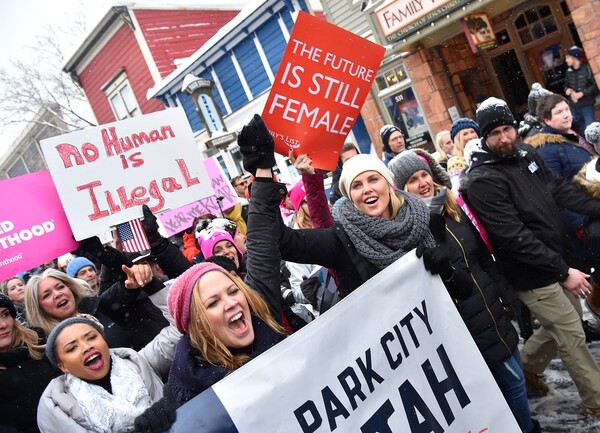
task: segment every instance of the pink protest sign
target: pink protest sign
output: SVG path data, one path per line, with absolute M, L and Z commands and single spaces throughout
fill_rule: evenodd
M 203 160 L 205 171 L 209 178 L 214 194 L 200 200 L 179 208 L 158 214 L 158 217 L 169 237 L 191 227 L 195 218 L 209 214 L 220 216 L 221 209 L 225 211 L 237 204 L 237 196 L 230 183 L 225 176 L 219 164 L 212 158 Z M 220 208 L 216 197 L 222 197 Z
M 0 181 L 0 201 L 3 205 L 0 217 L 0 280 L 3 280 L 47 262 L 78 247 L 79 242 L 75 241 L 60 200 L 49 172 L 44 170 L 35 173 Z

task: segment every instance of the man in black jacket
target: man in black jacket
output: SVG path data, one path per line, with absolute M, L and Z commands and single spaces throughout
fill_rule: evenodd
M 566 52 L 565 59 L 568 66 L 565 76 L 565 94 L 572 102 L 572 109 L 574 117 L 574 124 L 579 134 L 583 136 L 586 127 L 595 121 L 595 101 L 598 90 L 594 76 L 589 65 L 583 61 L 583 50 L 579 47 L 573 46 Z
M 569 266 L 564 258 L 565 244 L 564 226 L 559 209 L 563 207 L 594 218 L 600 218 L 600 201 L 592 199 L 563 178 L 557 177 L 529 145 L 517 141 L 516 122 L 505 102 L 495 98 L 488 98 L 476 112 L 482 135 L 482 152 L 475 153 L 464 184 L 469 202 L 487 231 L 496 256 L 504 267 L 521 300 L 538 319 L 542 326 L 527 340 L 522 351 L 523 367 L 530 385 L 537 386 L 538 391 L 547 391 L 547 387 L 537 378 L 556 354 L 557 349 L 579 391 L 585 410 L 600 415 L 600 369 L 587 347 L 581 321 L 582 308 L 578 297 L 587 295 L 591 289 L 587 274 Z

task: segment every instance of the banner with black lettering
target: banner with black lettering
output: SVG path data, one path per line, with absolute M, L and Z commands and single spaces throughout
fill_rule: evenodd
M 489 432 L 516 433 L 520 430 L 493 378 L 440 279 L 429 274 L 413 251 L 373 278 L 316 320 L 218 383 L 180 408 L 171 432 L 230 433 L 280 432 L 291 433 L 359 432 L 366 433 L 451 432 Z

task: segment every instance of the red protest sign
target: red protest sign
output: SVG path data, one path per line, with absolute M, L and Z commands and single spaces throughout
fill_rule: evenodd
M 315 167 L 327 169 L 335 168 L 339 155 L 339 151 L 359 114 L 360 108 L 366 98 L 384 54 L 385 48 L 350 32 L 304 12 L 300 12 L 284 54 L 262 116 L 275 140 L 275 150 L 286 156 L 292 147 L 296 156 L 303 153 L 309 154 Z

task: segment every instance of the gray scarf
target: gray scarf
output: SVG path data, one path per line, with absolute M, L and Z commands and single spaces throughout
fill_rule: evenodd
M 347 200 L 342 203 L 339 210 L 339 220 L 356 249 L 362 256 L 379 269 L 384 269 L 411 250 L 422 244 L 428 247 L 435 247 L 436 243 L 428 227 L 430 215 L 427 205 L 420 199 L 408 193 L 399 190 L 396 192 L 404 197 L 404 203 L 399 210 L 395 220 L 390 220 L 380 217 L 372 217 L 357 209 L 351 201 Z

